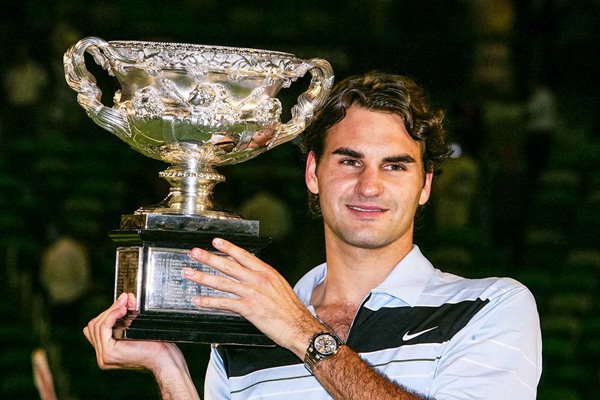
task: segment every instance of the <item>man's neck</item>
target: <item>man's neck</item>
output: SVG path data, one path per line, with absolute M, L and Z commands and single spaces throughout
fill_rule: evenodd
M 316 288 L 313 294 L 312 303 L 316 307 L 340 304 L 360 304 L 372 289 L 381 284 L 395 267 L 412 249 L 412 239 L 403 243 L 399 242 L 377 249 L 370 249 L 358 248 L 338 241 L 326 239 L 327 275 L 324 282 Z

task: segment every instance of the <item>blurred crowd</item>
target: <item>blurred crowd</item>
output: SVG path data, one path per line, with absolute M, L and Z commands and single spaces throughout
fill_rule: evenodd
M 600 180 L 594 175 L 600 165 L 599 97 L 590 88 L 599 63 L 586 54 L 595 50 L 587 42 L 589 35 L 598 39 L 598 24 L 590 25 L 589 14 L 598 16 L 599 5 L 593 0 L 570 6 L 559 1 L 493 2 L 451 2 L 422 20 L 444 21 L 456 30 L 453 38 L 439 45 L 440 56 L 456 57 L 455 68 L 428 77 L 446 61 L 431 55 L 426 58 L 408 42 L 437 43 L 441 40 L 421 31 L 409 39 L 388 38 L 391 31 L 399 38 L 410 33 L 394 26 L 404 11 L 385 1 L 375 1 L 366 15 L 378 28 L 361 36 L 351 32 L 347 43 L 332 39 L 330 46 L 312 37 L 303 40 L 300 29 L 260 35 L 256 47 L 289 46 L 331 60 L 338 79 L 372 67 L 408 74 L 422 81 L 447 112 L 447 124 L 455 152 L 434 182 L 433 198 L 418 221 L 416 242 L 441 269 L 468 276 L 507 275 L 523 280 L 536 295 L 548 344 L 540 398 L 554 399 L 549 392 L 580 400 L 600 385 L 600 342 L 586 340 L 600 331 L 600 322 L 596 317 L 590 326 L 581 322 L 600 308 L 596 290 L 600 288 L 600 247 L 595 233 L 600 226 Z M 79 328 L 113 299 L 114 246 L 106 234 L 118 227 L 120 215 L 159 201 L 167 194 L 167 185 L 157 174 L 167 166 L 142 156 L 89 120 L 65 82 L 61 55 L 80 38 L 104 33 L 115 39 L 123 39 L 116 26 L 98 25 L 98 34 L 82 23 L 62 20 L 39 27 L 28 35 L 1 31 L 7 43 L 1 66 L 3 106 L 0 110 L 0 277 L 5 291 L 18 301 L 2 306 L 2 317 L 14 324 L 0 332 L 3 347 L 22 342 L 27 358 L 15 350 L 0 358 L 0 371 L 24 371 L 24 381 L 9 374 L 0 383 L 0 398 L 24 398 L 10 393 L 32 393 L 29 358 L 32 346 L 48 347 L 61 398 L 92 398 L 89 383 L 113 385 L 129 385 L 120 379 L 146 380 L 144 376 L 117 377 L 96 371 L 91 350 L 86 367 L 68 364 L 68 352 L 88 350 Z M 247 163 L 221 168 L 228 181 L 217 186 L 214 198 L 218 206 L 261 221 L 261 232 L 274 240 L 262 255 L 292 282 L 323 259 L 322 226 L 307 213 L 302 160 L 294 143 L 283 145 Z M 324 34 L 327 24 L 334 24 L 336 7 L 329 4 L 320 14 L 318 5 L 308 2 L 298 21 L 312 21 L 316 33 Z M 259 22 L 267 14 L 242 2 L 231 2 L 226 23 L 238 27 L 234 20 Z M 146 15 L 146 24 L 126 28 L 132 39 L 170 38 L 164 30 L 151 37 L 148 27 L 154 17 Z M 116 83 L 107 76 L 99 77 L 104 103 L 110 104 Z M 24 2 L 20 23 L 25 24 L 39 2 Z M 176 31 L 175 41 L 199 42 L 196 33 Z M 188 348 L 198 354 L 198 378 L 201 385 L 204 348 Z M 560 51 L 570 46 L 580 49 L 571 64 Z M 466 8 L 474 26 L 460 30 Z M 105 13 L 119 14 L 117 2 L 106 5 Z M 425 13 L 419 6 L 403 3 L 408 11 Z M 233 29 L 233 39 L 248 40 L 246 34 Z M 203 5 L 212 12 L 219 7 L 212 0 Z M 295 100 L 294 94 L 283 94 L 289 104 Z M 470 45 L 461 54 L 456 43 Z M 341 14 L 347 18 L 358 18 L 346 10 Z M 123 389 L 123 396 L 131 396 L 132 389 Z M 180 7 L 195 7 L 184 0 Z M 219 26 L 211 18 L 206 26 Z M 88 18 L 101 18 L 90 11 Z M 82 371 L 91 378 L 83 381 Z

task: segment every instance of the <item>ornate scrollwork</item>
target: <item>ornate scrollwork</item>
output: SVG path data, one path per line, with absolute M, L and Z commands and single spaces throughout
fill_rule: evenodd
M 128 64 L 129 68 L 139 68 L 145 70 L 149 75 L 157 76 L 161 70 L 178 69 L 188 71 L 191 75 L 200 77 L 206 73 L 206 69 L 218 70 L 227 72 L 231 80 L 236 80 L 249 75 L 255 75 L 274 76 L 288 80 L 298 77 L 295 70 L 303 61 L 290 54 L 281 52 L 231 47 L 195 45 L 176 43 L 144 42 L 132 41 L 115 41 L 110 43 L 117 51 L 121 55 L 120 60 L 123 65 Z
M 145 119 L 160 118 L 163 116 L 166 108 L 164 103 L 158 91 L 153 87 L 145 87 L 136 92 L 133 103 L 133 110 L 137 118 Z
M 65 76 L 70 87 L 78 93 L 78 101 L 94 122 L 113 133 L 142 154 L 174 164 L 164 177 L 171 183 L 174 202 L 169 212 L 177 212 L 188 192 L 182 185 L 197 186 L 198 201 L 185 212 L 203 212 L 210 208 L 210 189 L 220 178 L 212 172 L 206 175 L 215 166 L 238 163 L 252 158 L 300 134 L 327 98 L 333 78 L 331 67 L 326 61 L 318 59 L 302 60 L 286 53 L 253 49 L 173 43 L 126 41 L 107 42 L 97 38 L 85 38 L 75 45 L 65 54 Z M 114 95 L 114 107 L 102 105 L 101 93 L 92 74 L 85 68 L 85 52 L 92 54 L 95 62 L 118 79 L 121 87 Z M 287 87 L 309 71 L 312 76 L 310 86 L 297 98 L 297 103 L 291 110 L 292 119 L 285 124 L 281 123 L 282 105 L 276 97 L 279 89 Z

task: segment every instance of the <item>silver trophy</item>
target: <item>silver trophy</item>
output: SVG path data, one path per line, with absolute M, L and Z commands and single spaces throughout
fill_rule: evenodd
M 73 45 L 64 55 L 65 76 L 68 84 L 77 94 L 78 101 L 95 123 L 114 134 L 142 154 L 172 164 L 159 175 L 170 183 L 170 193 L 163 202 L 155 206 L 139 208 L 134 214 L 121 216 L 121 226 L 110 235 L 116 245 L 115 297 L 124 291 L 136 294 L 137 304 L 113 329 L 115 338 L 164 340 L 182 342 L 228 343 L 262 345 L 271 342 L 238 314 L 211 309 L 199 309 L 190 302 L 193 296 L 229 296 L 225 293 L 185 281 L 181 273 L 184 266 L 214 273 L 218 272 L 189 258 L 187 254 L 190 248 L 196 246 L 215 251 L 209 243 L 214 236 L 224 237 L 256 254 L 267 244 L 269 239 L 259 235 L 259 221 L 247 220 L 233 214 L 213 209 L 211 196 L 214 185 L 225 180 L 215 167 L 243 162 L 298 136 L 311 121 L 316 111 L 324 104 L 333 83 L 333 73 L 330 64 L 322 59 L 303 60 L 287 53 L 253 49 L 189 44 L 131 41 L 106 41 L 90 36 Z M 117 80 L 121 88 L 114 94 L 114 105 L 110 108 L 101 102 L 102 93 L 86 66 L 85 53 Z M 311 83 L 292 108 L 290 122 L 281 123 L 282 104 L 276 96 L 281 88 L 286 88 L 307 72 L 311 73 Z

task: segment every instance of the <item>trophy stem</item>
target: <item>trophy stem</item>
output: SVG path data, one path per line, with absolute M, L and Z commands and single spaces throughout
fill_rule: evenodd
M 216 171 L 212 166 L 200 163 L 194 159 L 190 159 L 185 164 L 175 165 L 170 167 L 159 174 L 162 178 L 168 181 L 171 186 L 170 192 L 166 200 L 168 203 L 168 208 L 159 211 L 159 213 L 169 213 L 191 215 L 201 215 L 213 217 L 232 217 L 224 212 L 214 211 L 212 208 L 212 197 L 213 188 L 217 183 L 225 181 L 225 177 Z

